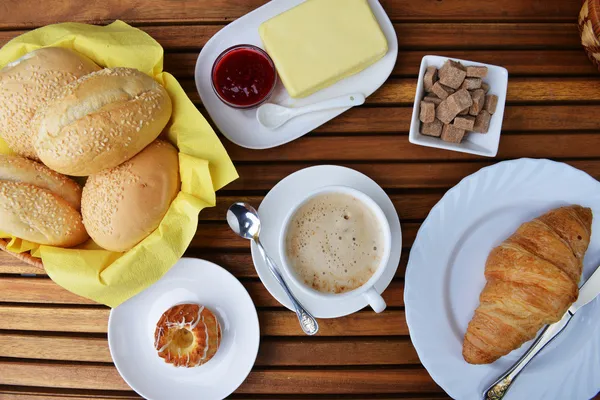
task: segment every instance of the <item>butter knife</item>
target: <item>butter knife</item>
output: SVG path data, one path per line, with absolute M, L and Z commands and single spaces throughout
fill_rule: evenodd
M 493 383 L 483 394 L 483 400 L 499 400 L 503 398 L 513 383 L 520 373 L 537 354 L 549 343 L 564 330 L 576 312 L 584 306 L 596 298 L 600 293 L 600 266 L 580 289 L 578 300 L 572 305 L 564 315 L 561 320 L 546 327 L 528 350 L 510 369 Z

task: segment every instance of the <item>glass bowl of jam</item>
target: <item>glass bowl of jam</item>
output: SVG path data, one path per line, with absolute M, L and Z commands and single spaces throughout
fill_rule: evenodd
M 240 109 L 248 109 L 256 107 L 263 103 L 270 97 L 274 90 L 277 82 L 277 76 L 274 63 L 266 52 L 260 48 L 252 45 L 243 44 L 231 47 L 222 52 L 213 64 L 211 76 L 213 90 L 219 99 L 229 106 Z

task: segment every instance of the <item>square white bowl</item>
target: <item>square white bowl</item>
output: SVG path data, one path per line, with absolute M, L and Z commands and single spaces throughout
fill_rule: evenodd
M 438 56 L 427 55 L 422 59 L 414 104 L 409 137 L 410 143 L 425 146 L 491 157 L 495 157 L 498 151 L 507 93 L 508 81 L 508 72 L 504 67 L 451 58 L 465 66 L 483 66 L 488 67 L 488 76 L 482 80 L 491 86 L 488 94 L 498 95 L 498 100 L 496 112 L 492 116 L 488 133 L 484 134 L 476 133 L 469 133 L 466 139 L 461 143 L 452 143 L 446 142 L 436 137 L 427 136 L 420 133 L 420 103 L 425 95 L 423 84 L 424 76 L 427 67 L 434 66 L 440 69 L 449 58 Z

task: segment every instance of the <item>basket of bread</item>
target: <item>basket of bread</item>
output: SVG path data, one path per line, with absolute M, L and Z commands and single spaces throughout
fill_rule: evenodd
M 237 177 L 234 167 L 214 132 L 185 94 L 175 78 L 162 71 L 162 47 L 142 31 L 117 21 L 105 27 L 69 23 L 48 26 L 15 38 L 0 50 L 0 236 L 0 248 L 31 264 L 44 269 L 53 280 L 73 292 L 111 306 L 116 306 L 159 279 L 182 255 L 196 232 L 198 214 L 203 208 L 215 205 L 215 191 Z
M 600 68 L 600 0 L 585 0 L 578 19 L 580 36 L 582 44 L 589 58 L 599 70 Z

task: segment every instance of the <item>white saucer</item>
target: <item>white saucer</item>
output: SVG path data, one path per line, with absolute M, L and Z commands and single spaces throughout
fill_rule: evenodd
M 336 109 L 316 112 L 297 117 L 275 130 L 268 129 L 259 124 L 256 118 L 256 109 L 244 110 L 235 109 L 223 104 L 214 93 L 211 82 L 211 74 L 213 63 L 223 50 L 238 44 L 251 44 L 259 47 L 263 47 L 258 30 L 260 24 L 281 13 L 303 2 L 305 0 L 273 0 L 227 25 L 212 37 L 203 48 L 198 57 L 195 69 L 195 80 L 197 89 L 203 104 L 214 122 L 223 135 L 236 144 L 246 148 L 261 149 L 275 147 L 299 138 L 347 110 L 348 108 Z M 388 42 L 388 51 L 382 59 L 364 70 L 314 94 L 302 99 L 291 99 L 280 81 L 269 102 L 287 106 L 297 107 L 352 93 L 361 93 L 368 96 L 377 90 L 389 77 L 395 65 L 398 52 L 398 43 L 394 27 L 378 0 L 367 0 Z
M 348 186 L 363 192 L 373 199 L 381 208 L 387 217 L 391 230 L 393 244 L 388 264 L 380 279 L 375 285 L 376 290 L 381 293 L 387 288 L 394 276 L 398 267 L 402 248 L 402 237 L 400 223 L 398 215 L 392 202 L 383 189 L 374 181 L 362 173 L 345 167 L 325 165 L 307 168 L 296 172 L 283 179 L 266 195 L 258 210 L 261 220 L 261 241 L 269 254 L 280 266 L 281 258 L 279 250 L 279 235 L 286 216 L 290 209 L 307 194 L 322 187 L 334 185 Z M 281 273 L 295 295 L 305 308 L 317 318 L 335 318 L 351 314 L 367 306 L 367 301 L 361 296 L 331 304 L 324 309 L 322 303 L 316 298 L 299 290 L 289 278 L 286 272 L 281 268 Z M 254 244 L 251 245 L 252 256 L 255 267 L 261 280 L 271 295 L 287 308 L 293 310 L 292 304 L 267 267 Z
M 223 399 L 236 390 L 249 374 L 257 355 L 260 340 L 258 316 L 254 304 L 242 284 L 226 270 L 212 263 L 199 259 L 183 258 L 155 284 L 111 311 L 108 326 L 108 338 L 111 355 L 118 371 L 131 388 L 145 398 L 153 400 L 190 399 Z M 215 313 L 221 324 L 223 334 L 221 344 L 214 358 L 204 365 L 193 368 L 178 368 L 164 362 L 154 348 L 154 333 L 156 324 L 164 311 L 174 305 L 187 302 L 202 304 Z

